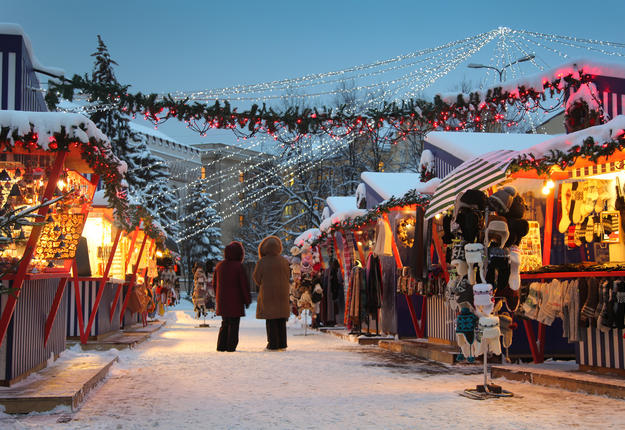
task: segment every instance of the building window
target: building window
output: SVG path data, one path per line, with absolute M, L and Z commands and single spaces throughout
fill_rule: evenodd
M 206 177 L 206 169 L 207 168 L 203 167 L 201 169 L 201 179 L 205 179 Z
M 239 223 L 240 227 L 243 227 L 244 223 L 244 215 L 239 215 Z
M 293 213 L 293 207 L 291 205 L 284 207 L 284 215 L 287 216 L 291 216 Z
M 244 182 L 244 172 L 239 172 L 239 182 L 242 183 Z
M 378 171 L 380 172 L 384 172 L 384 162 L 382 161 L 380 161 L 378 165 Z

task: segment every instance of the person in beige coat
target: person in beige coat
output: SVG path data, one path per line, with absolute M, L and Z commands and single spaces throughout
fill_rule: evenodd
M 287 348 L 286 322 L 290 314 L 289 300 L 290 282 L 290 266 L 288 260 L 282 256 L 282 244 L 279 238 L 275 236 L 268 236 L 259 244 L 259 260 L 254 269 L 253 278 L 259 288 L 256 319 L 266 319 L 267 338 L 268 342 L 267 349 L 274 350 Z

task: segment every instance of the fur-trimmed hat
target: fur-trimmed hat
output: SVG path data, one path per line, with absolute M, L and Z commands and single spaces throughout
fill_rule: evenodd
M 485 210 L 487 202 L 487 198 L 486 194 L 482 191 L 478 189 L 468 189 L 460 196 L 459 203 L 459 207 L 467 207 L 478 210 Z
M 485 231 L 485 240 L 486 246 L 490 245 L 491 240 L 498 238 L 499 247 L 503 247 L 509 239 L 509 231 L 507 222 L 505 218 L 498 216 L 491 216 L 489 219 L 488 224 Z
M 491 284 L 480 283 L 473 286 L 473 301 L 475 306 L 487 306 L 493 304 L 493 288 Z
M 522 219 L 524 215 L 526 210 L 526 206 L 524 198 L 519 194 L 517 194 L 513 197 L 511 205 L 506 216 L 510 218 L 517 219 Z
M 509 235 L 509 237 L 505 245 L 507 247 L 514 246 L 518 246 L 523 238 L 528 234 L 529 230 L 529 224 L 527 220 L 521 219 L 508 218 L 507 220 Z
M 506 215 L 512 205 L 513 199 L 517 192 L 515 188 L 511 186 L 507 186 L 500 189 L 488 198 L 488 203 L 491 209 L 495 210 L 498 214 L 502 215 Z

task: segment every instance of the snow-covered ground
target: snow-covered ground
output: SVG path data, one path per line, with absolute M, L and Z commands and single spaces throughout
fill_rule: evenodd
M 135 429 L 157 428 L 168 429 L 417 429 L 565 429 L 580 428 L 622 429 L 625 417 L 625 401 L 500 380 L 496 382 L 517 394 L 514 398 L 477 401 L 458 396 L 457 392 L 481 382 L 481 377 L 468 367 L 451 368 L 380 350 L 374 347 L 360 347 L 329 335 L 316 334 L 305 336 L 295 320 L 289 323 L 289 348 L 285 351 L 266 351 L 264 321 L 255 321 L 253 305 L 241 324 L 239 348 L 235 353 L 215 352 L 219 322 L 212 319 L 210 328 L 197 328 L 198 322 L 192 318 L 191 305 L 184 301 L 176 309 L 167 313 L 167 326 L 135 349 L 119 352 L 120 360 L 113 368 L 107 380 L 90 394 L 78 412 L 71 414 L 66 411 L 17 417 L 0 414 L 0 429 L 44 428 Z M 72 418 L 68 423 L 57 423 L 58 418 Z

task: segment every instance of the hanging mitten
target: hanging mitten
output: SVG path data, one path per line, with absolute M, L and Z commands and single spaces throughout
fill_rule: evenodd
M 610 296 L 611 290 L 609 281 L 606 280 L 601 283 L 600 288 L 600 293 L 602 306 L 601 306 L 597 323 L 598 328 L 602 331 L 606 333 L 612 329 L 612 325 L 609 316 L 608 309 L 610 305 Z
M 529 292 L 522 306 L 525 317 L 532 319 L 536 319 L 538 313 L 540 298 L 540 286 L 541 284 L 537 282 L 532 282 L 529 287 Z
M 496 247 L 488 247 L 488 269 L 486 275 L 486 282 L 494 286 L 495 288 L 495 296 L 502 296 L 503 290 L 507 287 L 510 276 L 510 272 L 509 253 L 508 249 Z
M 474 361 L 473 346 L 475 339 L 475 331 L 477 319 L 469 309 L 463 307 L 457 317 L 456 324 L 456 336 L 457 342 L 462 351 L 462 355 L 457 357 L 459 361 L 462 361 L 465 357 L 469 363 Z
M 477 265 L 480 273 L 480 279 L 481 281 L 485 280 L 484 260 L 485 258 L 485 250 L 483 245 L 478 243 L 467 243 L 464 248 L 465 250 L 465 259 L 468 266 L 468 277 L 469 281 L 472 285 L 476 283 L 475 265 Z
M 500 339 L 501 333 L 499 323 L 499 318 L 495 316 L 490 315 L 479 317 L 478 330 L 481 334 L 480 348 L 479 353 L 484 354 L 490 352 L 497 355 L 501 355 L 501 346 Z
M 572 191 L 573 183 L 563 183 L 561 187 L 561 201 L 562 203 L 561 218 L 560 222 L 558 226 L 558 231 L 563 234 L 566 233 L 571 222 L 569 214 L 570 214 L 570 207 L 571 203 Z M 577 186 L 577 183 L 574 184 Z
M 582 307 L 581 312 L 580 321 L 587 326 L 592 324 L 594 315 L 597 307 L 599 296 L 597 279 L 593 278 L 587 278 L 588 294 L 585 302 Z
M 514 247 L 509 249 L 510 274 L 508 284 L 510 288 L 514 291 L 518 291 L 520 287 L 521 283 L 520 272 L 520 263 L 521 257 L 517 247 Z

